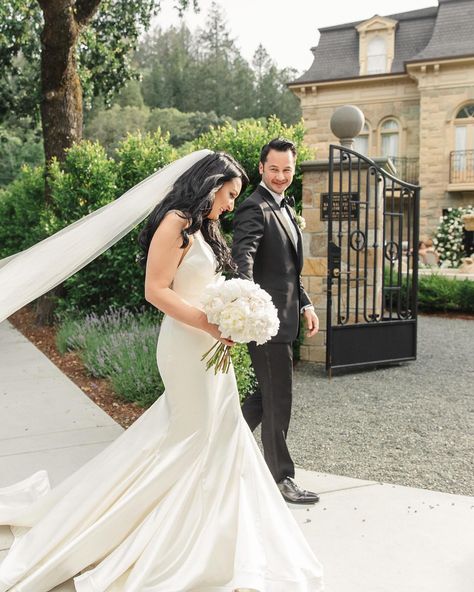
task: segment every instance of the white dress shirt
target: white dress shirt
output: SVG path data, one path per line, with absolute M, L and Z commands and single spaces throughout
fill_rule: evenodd
M 281 208 L 281 212 L 288 222 L 289 227 L 290 227 L 295 247 L 297 246 L 298 242 L 298 232 L 292 219 L 291 218 L 289 213 L 286 207 Z M 261 185 L 270 193 L 276 202 L 279 208 L 284 195 L 276 193 L 271 190 L 267 187 L 263 181 L 261 181 Z

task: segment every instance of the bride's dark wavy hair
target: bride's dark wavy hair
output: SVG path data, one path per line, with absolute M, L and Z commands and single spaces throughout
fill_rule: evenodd
M 193 165 L 176 180 L 172 188 L 162 201 L 156 206 L 149 216 L 144 227 L 137 238 L 143 254 L 138 258 L 141 265 L 145 266 L 151 241 L 159 225 L 167 213 L 172 210 L 177 210 L 180 215 L 188 221 L 188 226 L 181 232 L 183 241 L 181 246 L 184 250 L 189 244 L 189 236 L 200 230 L 215 254 L 217 261 L 217 271 L 235 271 L 236 267 L 233 262 L 230 250 L 222 234 L 219 221 L 207 218 L 212 208 L 215 194 L 224 183 L 235 178 L 240 178 L 242 182 L 242 193 L 247 186 L 249 181 L 247 175 L 241 165 L 231 156 L 223 152 L 215 152 L 204 157 Z

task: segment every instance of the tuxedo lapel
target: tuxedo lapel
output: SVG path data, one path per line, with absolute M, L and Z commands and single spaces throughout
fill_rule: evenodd
M 303 262 L 303 239 L 301 230 L 297 222 L 294 210 L 290 206 L 290 217 L 295 228 L 296 228 L 298 239 L 297 250 L 300 263 L 300 267 L 302 268 Z
M 294 241 L 293 234 L 288 221 L 282 212 L 280 208 L 273 197 L 265 188 L 260 185 L 258 188 L 259 193 L 268 204 L 272 210 L 285 232 L 296 254 L 299 255 L 298 250 L 298 245 Z

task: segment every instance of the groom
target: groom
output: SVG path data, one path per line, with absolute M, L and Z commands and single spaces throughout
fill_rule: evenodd
M 270 294 L 277 309 L 280 321 L 279 333 L 270 341 L 258 347 L 254 341 L 248 347 L 259 386 L 255 392 L 245 400 L 242 410 L 244 416 L 252 431 L 261 423 L 262 439 L 265 459 L 276 482 L 285 500 L 294 503 L 316 503 L 319 499 L 318 494 L 301 489 L 294 481 L 294 465 L 288 450 L 286 439 L 291 414 L 293 359 L 292 343 L 299 336 L 300 314 L 304 315 L 309 337 L 318 332 L 318 320 L 311 302 L 302 285 L 300 275 L 303 264 L 302 239 L 292 207 L 294 200 L 283 195 L 292 182 L 295 170 L 296 148 L 290 140 L 276 138 L 261 149 L 259 168 L 261 183 L 253 193 L 241 203 L 234 216 L 234 233 L 232 253 L 240 277 L 254 281 Z

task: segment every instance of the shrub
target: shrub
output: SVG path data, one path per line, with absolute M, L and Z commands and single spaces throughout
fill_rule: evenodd
M 84 141 L 69 150 L 63 165 L 54 164 L 51 171 L 52 198 L 53 203 L 48 213 L 48 232 L 52 233 L 113 200 L 176 157 L 174 149 L 169 145 L 167 135 L 155 134 L 129 136 L 119 145 L 115 160 L 109 158 L 100 144 Z M 138 248 L 137 239 L 141 226 L 138 226 L 99 257 L 64 283 L 64 292 L 59 300 L 58 313 L 76 309 L 100 313 L 112 306 L 134 308 L 144 305 L 143 289 L 144 271 L 137 263 Z
M 271 117 L 267 120 L 243 120 L 234 125 L 227 123 L 222 126 L 215 128 L 199 137 L 193 144 L 196 149 L 206 148 L 217 151 L 225 151 L 235 157 L 241 164 L 249 176 L 250 184 L 244 196 L 240 196 L 239 202 L 247 196 L 260 183 L 261 177 L 258 171 L 259 158 L 261 149 L 267 142 L 276 137 L 284 136 L 295 143 L 298 153 L 295 176 L 292 184 L 286 192 L 295 197 L 297 210 L 301 213 L 302 181 L 301 162 L 313 157 L 312 152 L 303 142 L 305 132 L 303 122 L 290 126 L 285 125 L 277 117 Z M 230 226 L 229 222 L 232 218 L 232 214 L 226 216 L 227 222 L 222 223 L 225 230 L 229 230 Z
M 9 119 L 3 121 L 0 125 L 0 186 L 5 186 L 12 182 L 21 173 L 23 165 L 28 165 L 32 167 L 40 165 L 44 160 L 43 144 L 40 131 L 37 126 L 33 127 L 33 122 L 28 118 L 18 118 L 12 114 Z
M 111 309 L 100 316 L 93 313 L 83 317 L 64 317 L 56 337 L 57 346 L 61 353 L 70 350 L 78 350 L 85 366 L 92 376 L 109 379 L 116 394 L 121 398 L 128 401 L 134 401 L 143 406 L 151 405 L 163 392 L 163 385 L 156 364 L 156 345 L 161 316 L 157 311 L 143 310 L 133 313 L 125 309 Z
M 51 204 L 44 206 L 42 169 L 25 169 L 17 180 L 0 193 L 0 231 L 1 257 L 7 256 L 35 243 L 115 199 L 157 170 L 177 158 L 178 153 L 170 143 L 170 136 L 159 131 L 153 134 L 128 135 L 119 145 L 112 159 L 98 142 L 83 141 L 69 149 L 63 163 L 54 162 L 50 168 Z M 142 226 L 139 226 L 89 265 L 64 282 L 62 295 L 59 301 L 59 313 L 76 309 L 100 313 L 111 306 L 135 308 L 144 304 L 143 291 L 144 271 L 136 262 L 138 252 L 137 237 Z M 309 158 L 311 154 L 303 144 L 304 129 L 302 124 L 287 126 L 273 116 L 267 121 L 245 120 L 233 126 L 229 123 L 202 135 L 195 145 L 187 145 L 190 150 L 206 147 L 216 150 L 226 150 L 240 160 L 250 175 L 253 188 L 259 183 L 258 160 L 261 146 L 273 137 L 284 135 L 295 141 L 299 152 L 299 161 Z M 301 172 L 298 165 L 293 186 L 295 197 L 301 196 Z M 230 241 L 231 217 L 222 224 Z
M 434 274 L 427 276 L 419 277 L 418 298 L 418 308 L 422 311 L 443 311 L 474 312 L 474 282 L 467 280 L 459 280 L 446 278 L 441 275 Z
M 429 275 L 418 276 L 418 310 L 426 312 L 434 312 L 438 311 L 443 312 L 451 311 L 472 313 L 474 310 L 474 282 L 470 280 L 459 280 L 447 278 L 437 273 Z M 400 292 L 400 305 L 403 310 L 406 306 L 407 280 L 405 276 L 402 281 L 402 289 Z M 389 276 L 390 275 L 386 274 L 386 286 L 390 285 Z M 389 304 L 389 293 L 386 293 L 387 307 Z M 396 307 L 396 301 L 394 297 L 393 305 Z
M 246 344 L 236 344 L 231 351 L 231 355 L 234 368 L 241 402 L 250 394 L 253 392 L 257 384 L 255 374 L 251 362 L 251 361 Z
M 119 145 L 116 152 L 115 159 L 117 163 L 118 187 L 118 195 L 122 194 L 150 175 L 177 158 L 177 152 L 171 145 L 169 141 L 170 137 L 168 132 L 163 134 L 159 129 L 154 134 L 149 133 L 143 134 L 139 132 L 134 135 L 128 135 Z
M 103 147 L 97 142 L 85 141 L 75 145 L 67 151 L 64 163 L 53 162 L 50 169 L 51 203 L 45 215 L 47 231 L 51 234 L 74 222 L 114 200 L 117 192 L 117 177 L 114 161 L 107 156 Z
M 41 224 L 41 215 L 44 205 L 44 173 L 41 167 L 31 168 L 25 165 L 16 179 L 0 192 L 0 259 L 25 249 L 46 237 L 47 233 Z

